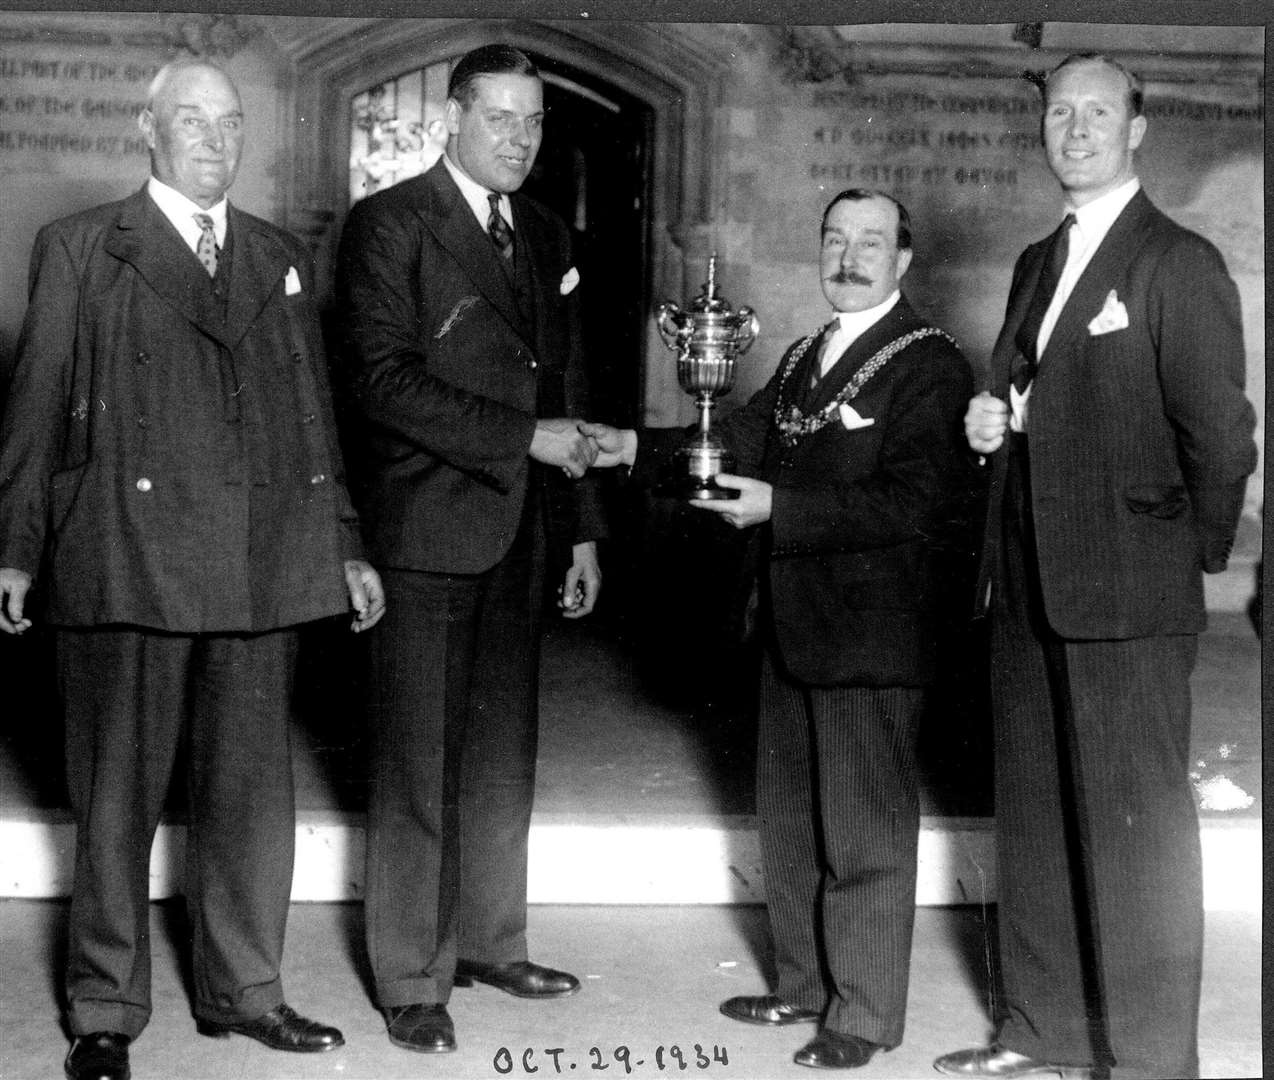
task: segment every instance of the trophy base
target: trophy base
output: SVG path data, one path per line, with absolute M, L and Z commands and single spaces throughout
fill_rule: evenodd
M 657 496 L 686 500 L 730 500 L 740 498 L 740 493 L 738 489 L 722 487 L 711 477 L 706 478 L 698 476 L 683 476 L 679 478 L 667 480 L 657 485 L 654 490 Z

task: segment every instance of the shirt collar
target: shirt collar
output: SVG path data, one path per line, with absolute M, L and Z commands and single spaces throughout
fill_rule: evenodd
M 1091 244 L 1095 239 L 1103 238 L 1118 217 L 1140 189 L 1140 182 L 1137 177 L 1133 177 L 1123 185 L 1078 208 L 1068 207 L 1068 211 L 1075 216 L 1077 226 L 1086 244 Z
M 900 289 L 896 289 L 885 301 L 871 308 L 854 312 L 834 312 L 835 317 L 840 323 L 840 331 L 851 334 L 856 337 L 860 335 L 891 311 L 901 298 Z
M 194 250 L 197 244 L 201 230 L 194 217 L 197 213 L 211 216 L 218 247 L 224 247 L 226 238 L 228 201 L 224 196 L 210 208 L 206 210 L 172 187 L 152 176 L 148 179 L 147 191 L 154 203 Z
M 442 160 L 483 229 L 486 230 L 491 208 L 488 196 L 495 193 L 479 184 L 460 170 L 451 159 L 449 154 L 444 154 Z M 512 229 L 514 225 L 509 195 L 500 193 L 500 212 Z

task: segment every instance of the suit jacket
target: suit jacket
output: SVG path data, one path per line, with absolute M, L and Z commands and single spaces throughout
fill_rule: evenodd
M 762 585 L 779 655 L 793 677 L 813 685 L 920 686 L 934 678 L 937 592 L 933 578 L 932 550 L 941 537 L 949 508 L 963 496 L 962 419 L 972 381 L 969 365 L 955 344 L 943 336 L 921 337 L 897 353 L 865 383 L 850 405 L 869 424 L 849 429 L 838 416 L 821 429 L 786 445 L 776 426 L 776 410 L 796 402 L 808 416 L 831 402 L 863 365 L 889 343 L 925 325 L 905 298 L 854 342 L 812 392 L 806 392 L 818 363 L 818 334 L 792 344 L 767 385 L 714 428 L 738 460 L 738 470 L 773 484 L 772 515 L 764 533 L 766 575 Z M 669 440 L 658 436 L 643 440 L 665 453 Z M 784 373 L 795 351 L 805 352 L 785 381 Z M 655 463 L 648 457 L 639 463 L 643 471 Z
M 533 469 L 528 451 L 538 417 L 589 413 L 577 297 L 562 286 L 572 266 L 569 234 L 563 223 L 543 206 L 516 192 L 511 197 L 516 243 L 515 284 L 501 266 L 500 257 L 441 160 L 425 174 L 368 197 L 354 206 L 342 234 L 337 274 L 345 372 L 358 419 L 358 496 L 374 560 L 391 567 L 449 573 L 477 573 L 489 569 L 506 553 L 519 526 L 532 475 L 546 493 L 559 539 L 576 543 L 604 534 L 592 484 L 583 481 L 572 484 L 554 470 Z
M 32 259 L 29 302 L 6 400 L 0 447 L 0 562 L 46 579 L 48 621 L 71 626 L 124 623 L 182 633 L 257 631 L 282 627 L 348 610 L 342 560 L 360 554 L 357 524 L 343 481 L 308 254 L 294 236 L 230 206 L 228 294 L 219 302 L 204 268 L 145 192 L 54 222 L 39 231 Z
M 1048 341 L 1030 392 L 1028 428 L 1030 495 L 1046 618 L 1055 633 L 1073 639 L 1115 639 L 1200 631 L 1205 622 L 1201 572 L 1224 569 L 1242 505 L 1245 479 L 1255 466 L 1254 412 L 1244 393 L 1244 356 L 1238 295 L 1218 252 L 1208 241 L 1172 222 L 1139 191 L 1115 222 L 1073 290 Z M 1046 241 L 1028 247 L 1015 266 L 1006 319 L 992 355 L 990 391 L 1007 402 L 1016 348 L 1014 341 L 1044 261 Z M 998 547 L 1008 448 L 995 455 L 978 596 L 985 597 Z M 1096 334 L 1089 325 L 1109 303 L 1123 305 L 1128 326 Z

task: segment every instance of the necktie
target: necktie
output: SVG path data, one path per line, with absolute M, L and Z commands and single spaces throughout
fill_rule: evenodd
M 487 225 L 488 232 L 497 249 L 506 261 L 512 262 L 514 251 L 514 239 L 513 230 L 500 213 L 500 196 L 495 193 L 489 193 L 488 198 L 491 207 L 491 211 Z
M 825 334 L 817 372 L 815 378 L 820 379 L 826 376 L 844 351 L 848 334 L 839 318 L 835 318 L 825 329 Z
M 208 273 L 210 277 L 215 277 L 217 266 L 217 250 L 213 219 L 209 214 L 198 213 L 193 216 L 201 231 L 196 250 L 196 255 Z
M 1069 231 L 1075 220 L 1074 214 L 1067 214 L 1051 238 L 1043 267 L 1025 316 L 1016 333 L 1015 339 L 1020 359 L 1015 365 L 1012 377 L 1014 387 L 1022 394 L 1033 378 L 1038 367 L 1037 343 L 1042 323 L 1065 268 L 1069 251 Z

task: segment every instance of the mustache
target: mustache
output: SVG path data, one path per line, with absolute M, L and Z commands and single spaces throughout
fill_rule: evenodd
M 873 280 L 855 271 L 839 270 L 837 272 L 829 276 L 825 280 L 830 283 L 837 284 L 853 284 L 863 286 L 870 286 L 874 284 Z

